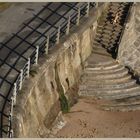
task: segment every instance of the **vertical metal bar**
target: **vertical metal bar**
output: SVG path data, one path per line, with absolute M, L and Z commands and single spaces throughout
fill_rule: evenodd
M 60 31 L 61 27 L 59 25 L 58 30 L 56 40 L 56 44 L 59 44 L 60 38 Z
M 16 100 L 17 92 L 17 83 L 14 83 L 13 95 L 14 101 L 14 106 L 16 104 Z
M 87 2 L 87 6 L 86 13 L 86 17 L 90 16 L 89 15 L 90 3 L 91 2 Z
M 76 25 L 79 26 L 80 21 L 80 17 L 81 13 L 79 12 L 81 12 L 81 8 L 79 7 L 78 6 L 77 15 Z
M 11 129 L 12 125 L 11 127 L 12 123 L 13 111 L 13 107 L 15 103 L 14 94 L 11 98 L 11 102 L 10 106 L 11 104 L 10 108 L 11 106 L 9 113 L 10 111 L 8 119 L 8 131 L 7 136 L 11 138 L 12 138 L 13 134 L 13 130 Z M 11 130 L 12 130 L 12 131 L 11 132 Z
M 19 90 L 21 90 L 22 86 L 22 81 L 23 83 L 22 79 L 23 81 L 23 70 L 21 68 L 20 73 L 20 81 L 19 86 Z
M 49 44 L 49 42 L 50 38 L 48 34 L 47 39 L 47 41 L 45 47 L 46 45 L 45 49 L 45 53 L 48 54 Z
M 14 99 L 15 98 L 11 97 L 11 108 L 10 115 L 12 120 L 13 114 L 13 109 L 14 103 Z
M 28 58 L 27 67 L 27 72 L 26 75 L 27 73 L 27 78 L 29 78 L 30 72 L 30 58 Z
M 69 16 L 68 18 L 66 31 L 66 35 L 68 35 L 70 30 L 70 25 L 71 17 Z
M 96 8 L 98 8 L 98 2 L 94 3 L 96 4 L 95 7 Z
M 13 136 L 13 129 L 11 129 L 10 132 L 10 138 L 14 137 Z
M 11 126 L 13 114 L 13 107 L 15 103 L 15 100 L 13 95 L 11 98 L 11 103 L 10 114 L 8 120 L 9 121 L 8 126 L 9 137 L 12 138 L 13 134 L 13 130 L 10 128 L 13 126 Z
M 8 136 L 10 132 L 11 122 L 11 115 L 9 115 L 8 120 Z M 10 114 L 10 113 L 9 112 L 9 114 Z
M 39 46 L 37 44 L 36 48 L 35 59 L 35 65 L 39 64 L 38 63 L 39 51 Z

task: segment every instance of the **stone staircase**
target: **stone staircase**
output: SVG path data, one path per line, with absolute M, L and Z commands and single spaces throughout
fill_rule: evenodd
M 118 45 L 121 34 L 122 31 L 124 26 L 124 22 L 126 18 L 129 7 L 130 9 L 131 3 L 110 3 L 106 10 L 101 17 L 98 22 L 98 27 L 96 31 L 96 38 L 93 45 L 96 49 L 96 50 L 100 48 L 101 47 L 105 48 L 107 52 L 109 52 L 114 58 L 116 57 L 115 55 L 117 52 Z M 100 50 L 99 51 L 100 53 Z
M 123 111 L 129 111 L 136 110 L 140 109 L 140 85 L 138 84 L 137 83 L 135 79 L 133 79 L 127 68 L 126 68 L 122 65 L 117 60 L 113 59 L 111 53 L 113 49 L 111 48 L 115 48 L 115 45 L 119 39 L 121 31 L 123 27 L 123 24 L 124 18 L 127 14 L 126 9 L 128 9 L 129 3 L 112 3 L 108 6 L 109 12 L 102 16 L 106 18 L 101 18 L 98 25 L 97 30 L 96 37 L 94 41 L 93 48 L 93 52 L 89 58 L 87 60 L 85 64 L 85 68 L 83 74 L 81 78 L 81 82 L 79 88 L 79 96 L 82 97 L 88 97 L 93 98 L 99 101 L 99 108 L 106 110 Z M 115 11 L 119 11 L 119 20 L 115 24 L 114 26 L 110 19 L 109 20 L 107 19 L 108 15 L 114 15 Z M 113 14 L 109 14 L 111 10 Z
M 132 77 L 129 73 L 127 68 L 126 68 L 117 61 L 111 58 L 111 56 L 104 56 L 101 54 L 97 54 L 93 53 L 88 59 L 82 76 L 81 78 L 81 82 L 79 88 L 79 96 L 82 97 L 88 97 L 103 101 L 99 103 L 100 108 L 104 109 L 105 110 L 114 110 L 127 111 L 140 109 L 140 85 L 138 84 L 137 83 L 135 79 L 132 79 Z

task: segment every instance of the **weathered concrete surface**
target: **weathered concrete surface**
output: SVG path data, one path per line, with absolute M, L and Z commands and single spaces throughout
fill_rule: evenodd
M 64 93 L 68 99 L 71 98 L 69 94 L 67 94 L 68 90 L 74 87 L 79 81 L 80 76 L 82 72 L 84 62 L 91 53 L 92 47 L 95 31 L 97 24 L 97 19 L 100 15 L 105 6 L 101 4 L 100 8 L 92 10 L 90 14 L 89 18 L 85 18 L 81 21 L 82 25 L 73 29 L 72 34 L 63 38 L 60 43 L 54 49 L 50 51 L 49 55 L 42 57 L 39 61 L 39 65 L 31 71 L 32 77 L 25 81 L 26 83 L 17 98 L 17 104 L 14 109 L 14 118 L 13 122 L 14 132 L 14 137 L 48 137 L 50 131 L 58 120 L 64 121 L 61 117 L 61 111 L 59 99 L 60 95 Z
M 23 25 L 23 22 L 27 22 L 28 21 L 32 18 L 33 14 L 35 14 L 39 12 L 39 11 L 42 7 L 43 6 L 47 4 L 45 3 L 37 3 L 33 2 L 35 3 L 28 2 L 30 3 L 19 2 L 21 3 L 14 2 L 16 3 L 7 3 L 7 4 L 4 8 L 0 8 L 0 29 L 1 27 L 0 34 L 0 41 L 4 41 L 5 39 L 10 37 L 12 33 L 16 33 Z M 10 22 L 10 27 L 9 25 Z
M 140 73 L 140 42 L 140 11 L 140 3 L 135 3 L 132 8 L 130 14 L 127 25 L 126 26 L 123 37 L 122 38 L 118 53 L 118 58 L 124 65 L 128 66 L 132 69 L 139 75 Z

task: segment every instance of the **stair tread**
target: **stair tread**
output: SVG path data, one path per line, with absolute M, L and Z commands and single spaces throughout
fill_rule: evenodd
M 95 76 L 95 75 L 99 76 L 97 75 L 102 76 L 107 76 L 105 75 L 111 76 L 121 74 L 128 73 L 128 70 L 126 69 L 122 69 L 122 70 L 114 72 L 101 72 L 103 73 L 99 72 L 95 72 L 93 71 L 92 73 L 88 71 L 85 71 L 84 74 L 88 76 L 88 75 L 91 76 Z
M 99 107 L 102 108 L 103 110 L 110 111 L 122 111 L 122 112 L 126 111 L 124 112 L 129 111 L 133 111 L 140 110 L 140 104 L 133 104 L 131 105 L 132 104 L 125 106 L 120 106 L 110 107 L 112 106 L 104 107 Z
M 100 83 L 101 84 L 96 83 L 92 84 L 85 83 L 81 83 L 79 87 L 84 86 L 85 88 L 88 87 L 86 88 L 91 87 L 92 88 L 93 87 L 98 89 L 99 88 L 113 88 L 126 87 L 130 85 L 136 84 L 136 81 L 134 80 L 128 80 L 117 84 L 116 83 L 112 84 L 111 82 L 111 84 L 107 83 L 106 84 Z
M 115 69 L 107 70 L 101 71 L 103 70 L 92 70 L 86 69 L 84 70 L 86 74 L 87 73 L 95 73 L 100 74 L 113 73 L 124 70 L 125 68 L 121 66 L 119 66 Z
M 107 95 L 108 94 L 104 95 L 101 95 L 101 99 L 102 98 L 106 99 L 111 100 L 124 99 L 130 97 L 128 98 L 135 96 L 139 96 L 140 94 L 139 88 L 138 90 L 128 91 L 130 92 L 126 91 L 128 92 L 124 92 L 122 93 L 121 91 L 121 94 L 118 94 L 118 93 L 114 95 L 115 94 L 111 94 Z
M 119 78 L 110 79 L 106 79 L 102 81 L 103 80 L 97 81 L 97 79 L 93 78 L 95 79 L 86 79 L 86 78 L 81 80 L 83 80 L 83 83 L 92 84 L 96 84 L 94 83 L 98 84 L 105 83 L 103 84 L 109 83 L 113 83 L 111 84 L 117 83 L 115 84 L 119 83 L 126 82 L 126 81 L 131 79 L 131 76 L 129 75 L 125 75 L 127 76 L 122 77 L 118 79 Z
M 85 67 L 88 68 L 92 68 L 92 70 L 105 70 L 115 68 L 119 66 L 120 65 L 116 62 L 117 63 L 113 63 L 105 65 L 99 65 L 92 63 L 87 63 L 89 64 Z
M 135 94 L 135 96 L 138 95 L 136 96 L 140 95 L 140 93 L 139 88 L 132 88 L 128 89 L 114 89 L 113 91 L 109 90 L 111 91 L 102 92 L 104 91 L 94 90 L 96 91 L 90 90 L 92 91 L 88 90 L 89 91 L 85 90 L 79 90 L 79 95 L 83 96 L 81 95 L 87 96 L 91 96 L 102 99 L 107 100 L 123 99 L 127 98 L 128 97 L 134 96 Z

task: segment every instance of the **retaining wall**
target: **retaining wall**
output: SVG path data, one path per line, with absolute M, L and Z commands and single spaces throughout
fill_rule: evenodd
M 13 123 L 14 133 L 14 137 L 48 137 L 51 131 L 55 126 L 59 122 L 63 120 L 61 113 L 61 105 L 60 98 L 65 101 L 65 97 L 66 97 L 68 104 L 71 105 L 76 101 L 78 97 L 77 92 L 78 88 L 77 87 L 83 68 L 84 62 L 91 53 L 92 49 L 92 43 L 94 38 L 95 32 L 97 25 L 97 19 L 106 6 L 105 4 L 100 4 L 98 8 L 90 11 L 89 18 L 82 18 L 80 26 L 75 26 L 72 30 L 70 35 L 64 37 L 59 44 L 55 46 L 55 48 L 51 50 L 47 56 L 45 55 L 39 59 L 39 63 L 38 66 L 32 68 L 30 74 L 30 78 L 24 82 L 24 85 L 21 92 L 17 95 L 17 104 L 14 108 L 14 119 Z
M 135 72 L 133 73 L 138 73 L 136 74 L 140 75 L 140 43 L 140 11 L 140 3 L 135 3 L 132 8 L 130 14 L 125 30 L 120 44 L 118 54 L 118 58 L 122 64 L 123 63 L 126 67 L 127 66 Z

